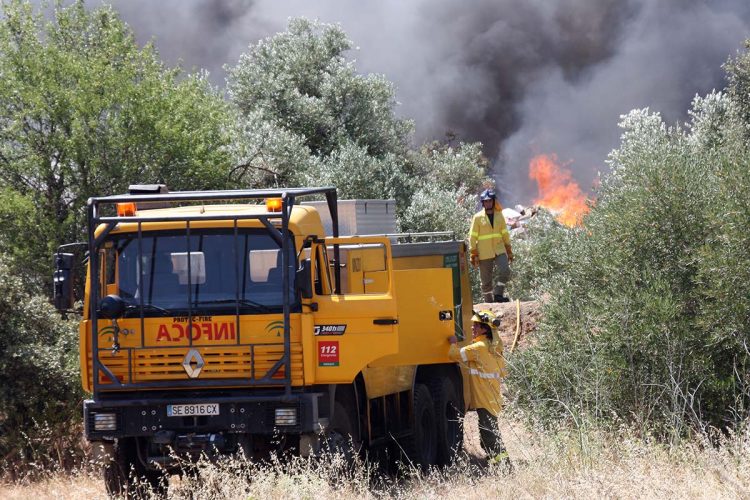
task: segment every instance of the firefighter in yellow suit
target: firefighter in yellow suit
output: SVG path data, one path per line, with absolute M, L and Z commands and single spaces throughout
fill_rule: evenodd
M 472 343 L 461 348 L 457 347 L 457 338 L 453 336 L 449 337 L 450 347 L 449 356 L 463 366 L 468 371 L 470 391 L 470 409 L 476 410 L 478 415 L 481 445 L 491 462 L 504 462 L 509 464 L 508 456 L 503 443 L 498 426 L 498 417 L 502 407 L 501 380 L 507 373 L 502 344 L 496 330 L 499 322 L 491 311 L 479 311 L 472 316 Z
M 485 302 L 504 302 L 509 300 L 504 296 L 505 286 L 511 276 L 510 264 L 513 259 L 509 232 L 495 191 L 490 188 L 481 193 L 480 198 L 483 208 L 473 216 L 469 236 L 469 243 L 471 264 L 475 267 L 479 266 L 482 296 Z

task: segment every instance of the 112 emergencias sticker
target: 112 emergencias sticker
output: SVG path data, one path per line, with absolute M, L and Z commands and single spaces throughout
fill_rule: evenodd
M 340 356 L 339 345 L 339 341 L 318 341 L 318 352 L 319 366 L 339 366 Z

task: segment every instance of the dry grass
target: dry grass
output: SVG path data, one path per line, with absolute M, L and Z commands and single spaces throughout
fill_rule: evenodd
M 174 480 L 169 492 L 172 498 L 240 499 L 261 498 L 373 498 L 393 497 L 408 498 L 560 498 L 747 498 L 750 494 L 750 435 L 727 437 L 718 448 L 709 446 L 701 440 L 673 447 L 643 441 L 626 432 L 617 434 L 560 432 L 553 435 L 534 432 L 515 422 L 505 422 L 502 429 L 506 444 L 515 465 L 515 472 L 509 475 L 499 468 L 480 469 L 476 455 L 481 454 L 476 445 L 476 432 L 467 432 L 468 457 L 448 471 L 436 471 L 425 477 L 410 473 L 404 480 L 376 479 L 373 470 L 363 466 L 350 473 L 336 458 L 321 463 L 295 459 L 290 463 L 250 464 L 234 459 L 219 466 L 207 465 L 200 467 L 200 480 Z M 90 473 L 79 472 L 72 474 L 53 474 L 30 483 L 0 484 L 0 499 L 84 498 L 101 498 L 105 497 L 102 482 Z M 475 425 L 470 414 L 468 427 Z

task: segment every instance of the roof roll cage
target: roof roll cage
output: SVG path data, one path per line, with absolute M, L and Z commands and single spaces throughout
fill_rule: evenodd
M 189 380 L 168 382 L 170 387 L 183 388 L 224 385 L 230 386 L 284 385 L 286 397 L 290 397 L 292 380 L 291 370 L 290 321 L 291 308 L 289 279 L 290 249 L 293 241 L 289 231 L 289 219 L 297 198 L 324 194 L 331 215 L 333 236 L 338 238 L 339 232 L 336 187 L 330 187 L 243 190 L 189 191 L 153 194 L 128 194 L 89 198 L 87 204 L 88 228 L 88 245 L 90 260 L 89 284 L 90 288 L 89 303 L 92 337 L 93 390 L 95 396 L 101 391 L 100 372 L 111 381 L 107 388 L 125 389 L 132 388 L 147 388 L 163 386 L 166 382 L 132 383 L 131 351 L 128 351 L 128 383 L 122 382 L 100 361 L 98 303 L 100 292 L 100 266 L 99 249 L 106 238 L 119 223 L 138 223 L 139 253 L 142 239 L 142 223 L 171 222 L 186 222 L 186 236 L 190 237 L 190 223 L 196 221 L 232 220 L 236 237 L 238 221 L 251 219 L 260 220 L 282 250 L 282 269 L 284 354 L 265 376 L 255 380 L 254 369 L 249 379 L 225 379 L 220 382 L 209 380 Z M 153 202 L 158 203 L 181 202 L 211 202 L 266 199 L 267 198 L 282 198 L 281 211 L 258 214 L 224 215 L 211 214 L 186 216 L 175 215 L 155 216 L 107 216 L 101 214 L 101 207 L 121 203 Z M 144 344 L 144 297 L 140 293 L 141 346 Z M 235 310 L 235 319 L 239 341 L 239 289 L 236 289 L 237 299 Z M 193 313 L 190 300 L 188 300 L 188 332 L 192 331 Z M 336 294 L 340 289 L 340 268 L 335 269 Z M 192 285 L 190 255 L 188 251 L 188 290 Z M 285 378 L 271 378 L 283 365 Z M 96 230 L 101 224 L 105 224 L 104 230 L 97 236 Z M 337 244 L 334 250 L 335 258 L 340 257 Z M 281 229 L 274 226 L 273 221 L 280 221 Z M 192 335 L 188 335 L 189 346 L 192 347 Z M 251 343 L 251 352 L 255 349 Z

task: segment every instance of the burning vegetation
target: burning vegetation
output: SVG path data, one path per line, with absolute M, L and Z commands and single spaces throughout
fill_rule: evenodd
M 559 164 L 556 156 L 541 154 L 531 159 L 529 167 L 529 177 L 537 182 L 539 196 L 533 201 L 537 205 L 547 209 L 553 213 L 559 222 L 571 227 L 580 224 L 583 216 L 589 212 L 590 208 L 587 202 L 587 197 L 581 190 L 578 184 L 572 177 L 570 170 Z

